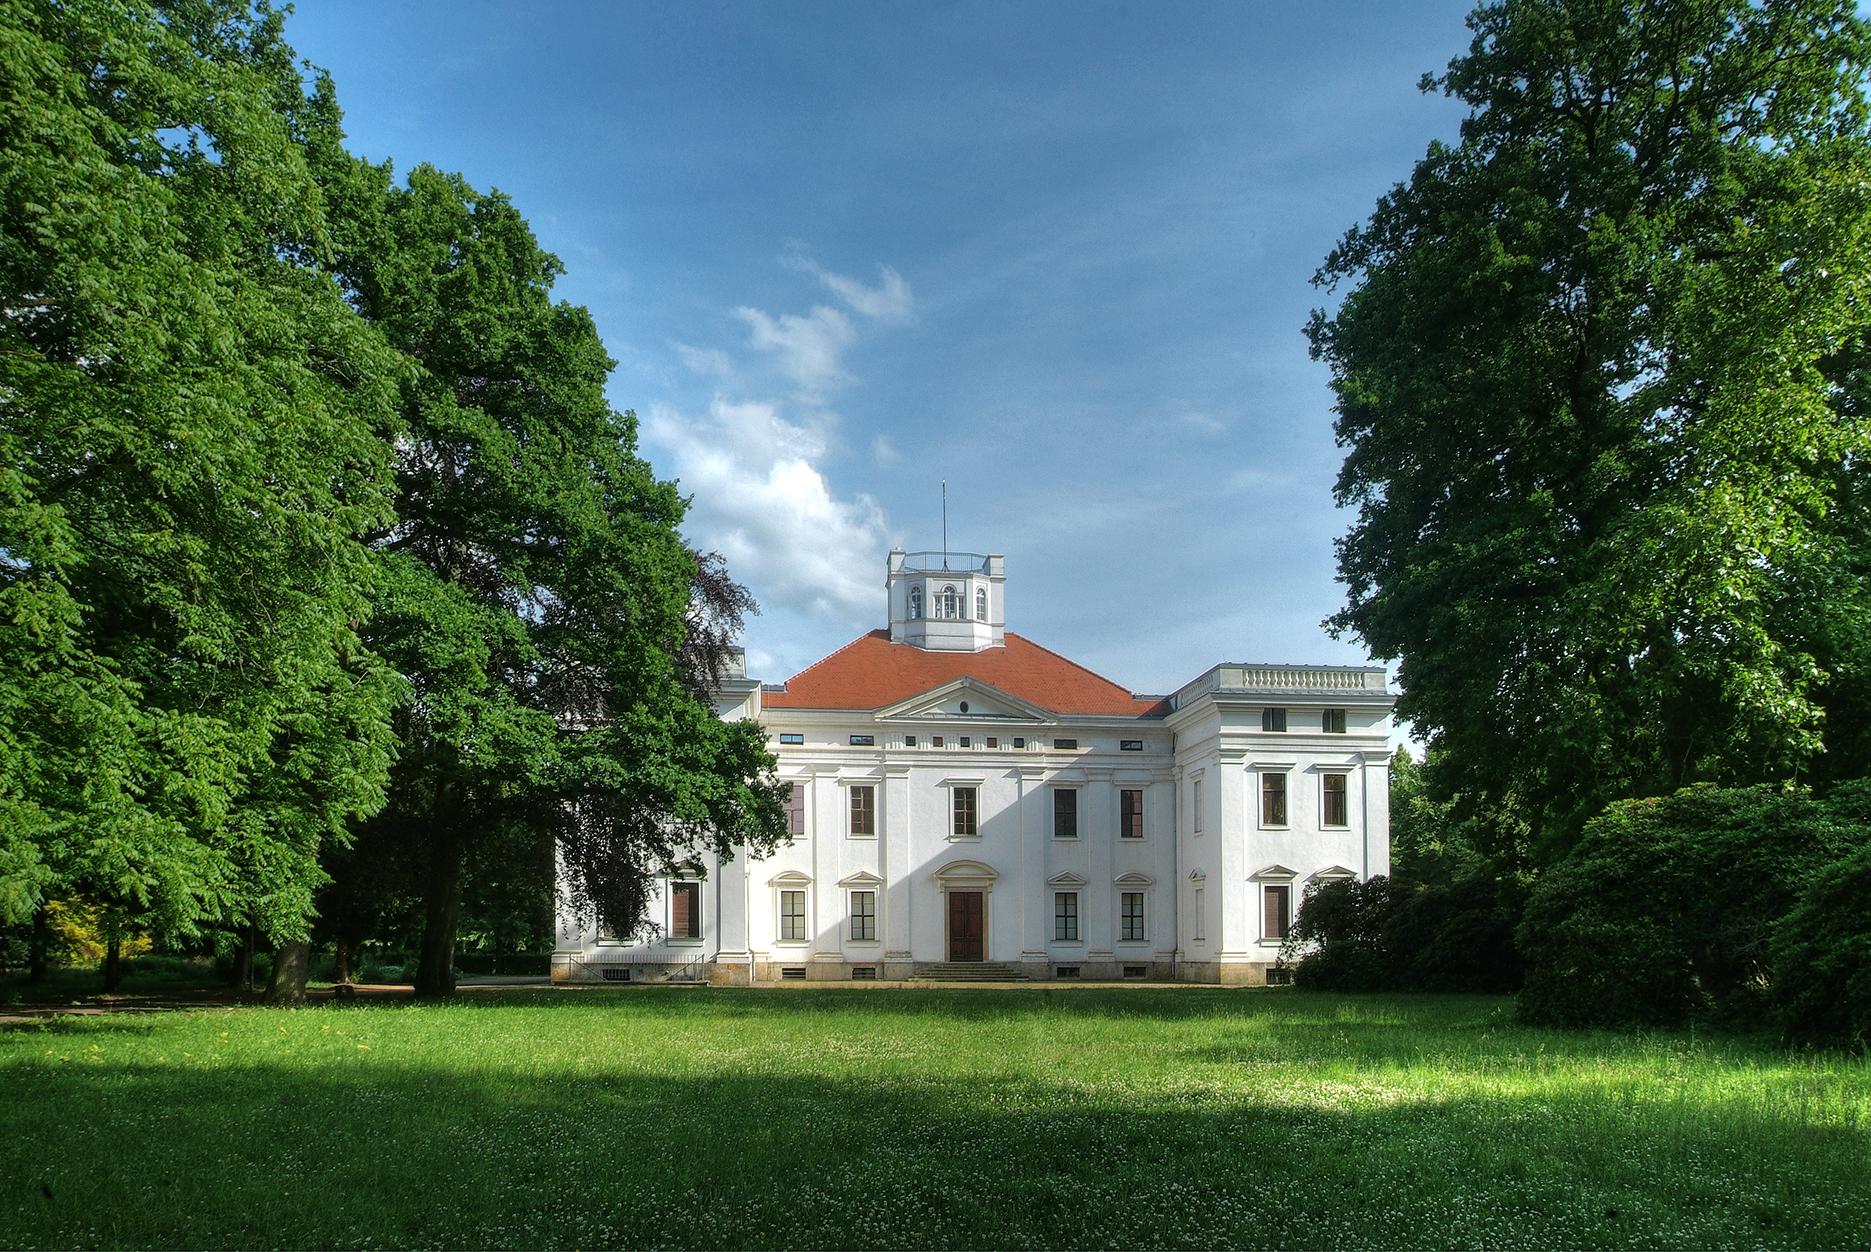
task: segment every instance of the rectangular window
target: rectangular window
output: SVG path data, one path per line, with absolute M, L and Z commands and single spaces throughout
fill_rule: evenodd
M 861 941 L 869 941 L 876 939 L 875 920 L 875 891 L 852 891 L 851 896 L 851 939 Z
M 701 937 L 701 906 L 700 883 L 676 883 L 671 886 L 671 906 L 670 937 L 675 938 L 696 939 Z
M 1205 890 L 1197 887 L 1194 892 L 1192 927 L 1193 925 L 1192 938 L 1196 941 L 1203 941 L 1205 937 Z
M 1287 776 L 1280 772 L 1263 772 L 1262 777 L 1262 825 L 1272 827 L 1285 826 L 1287 822 Z
M 1120 794 L 1120 838 L 1139 839 L 1143 838 L 1143 791 L 1139 789 L 1121 789 Z
M 1055 941 L 1077 941 L 1079 937 L 1078 904 L 1078 896 L 1076 892 L 1056 892 L 1055 897 Z
M 1322 715 L 1322 730 L 1326 733 L 1347 733 L 1346 713 L 1345 709 L 1325 709 Z
M 849 788 L 850 794 L 850 833 L 855 836 L 870 836 L 876 834 L 875 813 L 875 787 L 870 785 L 860 786 L 854 785 Z
M 977 793 L 975 787 L 958 787 L 951 788 L 952 796 L 953 834 L 958 837 L 971 837 L 978 835 L 977 816 Z
M 1025 737 L 1014 737 L 1013 742 L 1013 747 L 1017 749 L 1024 749 L 1026 745 Z
M 936 735 L 932 737 L 932 746 L 935 748 L 942 748 L 944 745 L 944 737 L 940 735 Z
M 1074 738 L 1070 739 L 1053 739 L 1053 748 L 1061 750 L 1075 750 L 1078 746 L 1078 741 Z
M 1054 838 L 1078 838 L 1078 790 L 1067 788 L 1054 788 L 1053 793 Z
M 1121 896 L 1121 939 L 1126 940 L 1141 940 L 1145 939 L 1144 918 L 1144 894 L 1140 892 L 1123 892 Z
M 791 733 L 783 733 L 779 735 L 779 742 L 784 745 L 802 745 L 804 741 L 803 734 Z
M 781 894 L 781 940 L 804 940 L 806 936 L 805 892 L 801 890 L 783 890 Z
M 849 738 L 849 742 L 851 746 L 874 746 L 874 736 L 867 734 L 862 735 L 856 734 L 852 734 Z
M 1329 826 L 1348 826 L 1348 815 L 1347 774 L 1326 774 L 1322 776 L 1323 787 L 1322 824 Z
M 971 748 L 971 736 L 961 736 L 959 739 L 959 747 L 964 748 Z
M 1203 787 L 1202 780 L 1198 778 L 1192 784 L 1192 828 L 1195 835 L 1203 832 Z
M 913 734 L 905 734 L 904 741 L 906 747 L 913 748 L 917 746 L 917 736 Z
M 797 782 L 790 785 L 790 791 L 786 802 L 787 830 L 789 835 L 803 835 L 805 831 L 805 784 Z
M 1283 708 L 1263 708 L 1262 730 L 1266 732 L 1285 732 L 1287 728 L 1286 714 L 1287 710 Z
M 1288 935 L 1290 920 L 1291 885 L 1264 885 L 1263 890 L 1264 916 L 1263 938 L 1285 940 Z
M 989 749 L 996 749 L 998 746 L 998 739 L 995 737 L 988 737 L 986 740 L 986 747 Z
M 1120 751 L 1132 751 L 1139 752 L 1143 751 L 1143 741 L 1139 740 L 1120 740 Z

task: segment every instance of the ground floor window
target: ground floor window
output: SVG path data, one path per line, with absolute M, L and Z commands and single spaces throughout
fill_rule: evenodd
M 1287 938 L 1290 924 L 1291 885 L 1277 885 L 1267 885 L 1263 887 L 1264 922 L 1263 938 L 1283 940 Z
M 875 892 L 866 890 L 851 892 L 851 939 L 856 940 L 872 940 L 876 939 L 875 926 Z
M 1145 939 L 1144 912 L 1144 894 L 1140 892 L 1126 892 L 1121 894 L 1121 939 L 1126 940 L 1141 940 Z
M 696 939 L 701 937 L 701 906 L 700 883 L 674 883 L 671 888 L 670 936 L 674 938 Z
M 1076 892 L 1057 892 L 1055 896 L 1055 941 L 1077 941 L 1079 937 L 1078 896 Z
M 780 893 L 781 900 L 780 935 L 781 940 L 805 940 L 806 935 L 805 894 L 804 890 L 785 890 Z

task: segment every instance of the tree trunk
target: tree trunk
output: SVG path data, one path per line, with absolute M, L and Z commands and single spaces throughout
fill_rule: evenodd
M 456 991 L 453 962 L 462 888 L 462 847 L 455 830 L 446 828 L 432 840 L 428 880 L 425 886 L 425 917 L 414 990 L 418 996 L 452 996 Z
M 47 909 L 42 905 L 33 913 L 29 955 L 29 978 L 32 983 L 44 982 L 49 972 L 49 954 L 51 933 Z
M 243 927 L 240 933 L 240 941 L 235 953 L 230 978 L 230 984 L 237 992 L 246 990 L 251 978 L 254 950 L 252 927 Z
M 346 939 L 340 938 L 334 942 L 334 981 L 339 984 L 347 984 L 351 982 L 351 943 Z
M 103 965 L 104 987 L 105 994 L 115 994 L 121 986 L 123 975 L 121 952 L 121 940 L 113 935 L 108 941 Z
M 266 1003 L 278 1005 L 299 1005 L 304 1003 L 309 972 L 311 947 L 309 939 L 279 944 L 275 954 L 272 974 L 264 997 Z

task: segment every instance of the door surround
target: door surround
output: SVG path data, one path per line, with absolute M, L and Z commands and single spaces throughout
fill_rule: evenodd
M 943 942 L 942 959 L 949 959 L 952 941 L 950 933 L 952 905 L 948 897 L 951 892 L 979 893 L 981 897 L 982 960 L 992 960 L 991 894 L 994 883 L 1000 876 L 999 872 L 985 863 L 973 860 L 954 860 L 946 863 L 934 871 L 933 876 L 942 896 Z

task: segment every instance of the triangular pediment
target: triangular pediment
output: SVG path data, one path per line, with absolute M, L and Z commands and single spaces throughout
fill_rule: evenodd
M 875 889 L 884 885 L 884 879 L 867 871 L 859 871 L 840 880 L 838 885 L 850 889 Z
M 990 726 L 999 723 L 1053 723 L 1057 720 L 1051 712 L 972 677 L 965 675 L 875 711 L 877 719 L 980 721 Z
M 1325 869 L 1321 870 L 1309 876 L 1309 881 L 1317 881 L 1355 879 L 1358 875 L 1353 871 L 1340 865 L 1335 865 Z
M 1282 865 L 1276 864 L 1267 867 L 1251 876 L 1251 880 L 1260 881 L 1290 881 L 1298 877 L 1297 872 Z
M 1088 880 L 1068 871 L 1054 875 L 1046 880 L 1048 886 L 1062 888 L 1078 888 L 1086 886 Z

